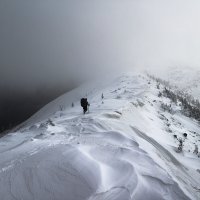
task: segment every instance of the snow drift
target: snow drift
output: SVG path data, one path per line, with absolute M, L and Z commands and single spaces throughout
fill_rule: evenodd
M 152 200 L 183 200 L 200 198 L 200 165 L 199 158 L 187 150 L 192 150 L 195 141 L 199 146 L 200 137 L 198 132 L 200 127 L 197 122 L 182 115 L 177 110 L 173 115 L 161 110 L 160 103 L 169 99 L 157 97 L 158 90 L 155 83 L 144 75 L 138 74 L 121 76 L 103 85 L 83 86 L 64 95 L 47 105 L 26 122 L 22 124 L 18 130 L 3 137 L 0 141 L 0 189 L 1 199 L 6 200 L 26 199 L 49 200 L 126 200 L 132 199 L 137 200 L 147 199 Z M 185 143 L 184 151 L 180 154 L 175 151 L 177 143 L 172 134 L 177 134 L 180 138 L 183 132 L 188 132 L 188 137 Z M 79 101 L 81 96 L 86 96 L 91 104 L 89 113 L 83 116 Z M 193 132 L 198 133 L 193 138 Z M 102 92 L 105 98 L 101 99 Z M 73 101 L 74 107 L 70 107 Z M 170 132 L 168 124 L 170 124 Z

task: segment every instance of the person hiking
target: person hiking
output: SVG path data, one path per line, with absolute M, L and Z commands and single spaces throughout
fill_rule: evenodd
M 87 112 L 89 104 L 87 100 L 87 98 L 82 98 L 81 101 L 81 105 L 83 109 L 83 113 L 85 114 Z

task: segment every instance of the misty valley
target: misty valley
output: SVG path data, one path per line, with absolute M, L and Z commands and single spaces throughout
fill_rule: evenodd
M 13 128 L 26 120 L 30 117 L 37 111 L 45 105 L 57 97 L 61 95 L 65 92 L 70 90 L 68 86 L 65 87 L 67 88 L 61 87 L 51 90 L 51 89 L 48 90 L 44 88 L 42 88 L 34 92 L 23 92 L 17 91 L 14 89 L 9 89 L 5 90 L 1 89 L 0 112 L 0 135 L 3 135 Z

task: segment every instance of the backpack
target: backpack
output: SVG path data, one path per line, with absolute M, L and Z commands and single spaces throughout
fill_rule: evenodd
M 81 101 L 81 106 L 83 107 L 87 105 L 87 98 L 82 98 Z

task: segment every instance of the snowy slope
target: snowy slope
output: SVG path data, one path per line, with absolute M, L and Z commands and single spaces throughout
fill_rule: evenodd
M 165 70 L 161 70 L 159 73 L 158 70 L 155 74 L 165 80 L 170 82 L 173 85 L 178 87 L 178 89 L 183 91 L 191 95 L 195 98 L 200 100 L 200 68 L 199 70 L 195 68 L 187 67 L 170 67 Z
M 26 122 L 18 131 L 9 134 L 0 139 L 0 192 L 2 200 L 22 199 L 53 200 L 105 200 L 141 200 L 146 199 L 153 200 L 162 199 L 171 200 L 200 199 L 200 158 L 187 150 L 193 151 L 194 143 L 199 144 L 200 139 L 198 122 L 180 115 L 178 108 L 174 107 L 176 111 L 174 115 L 160 110 L 160 103 L 169 99 L 157 97 L 158 91 L 154 82 L 148 85 L 149 79 L 143 75 L 133 74 L 121 76 L 102 85 L 96 84 L 91 86 L 85 85 L 62 96 L 46 106 Z M 181 137 L 184 132 L 188 133 L 183 153 L 176 153 L 177 143 L 172 134 Z M 86 94 L 91 105 L 89 114 L 83 115 L 79 104 L 80 97 Z M 101 96 L 102 92 L 105 97 L 102 103 Z M 75 106 L 71 107 L 72 101 Z

